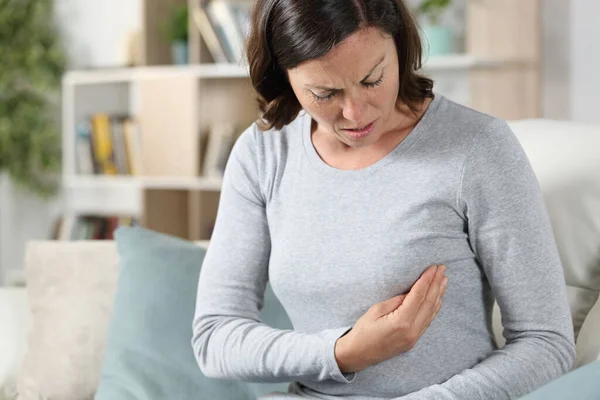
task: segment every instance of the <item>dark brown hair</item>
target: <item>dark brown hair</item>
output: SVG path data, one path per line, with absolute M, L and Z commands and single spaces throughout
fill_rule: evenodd
M 414 110 L 413 106 L 432 96 L 433 80 L 415 73 L 422 66 L 422 47 L 417 26 L 403 0 L 256 0 L 253 11 L 251 31 L 248 42 L 248 58 L 251 81 L 255 91 L 261 115 L 257 123 L 261 130 L 279 129 L 288 124 L 298 115 L 301 107 L 288 81 L 287 70 L 295 67 L 305 61 L 322 57 L 336 45 L 360 29 L 366 27 L 376 27 L 393 36 L 398 53 L 400 81 L 398 98 Z

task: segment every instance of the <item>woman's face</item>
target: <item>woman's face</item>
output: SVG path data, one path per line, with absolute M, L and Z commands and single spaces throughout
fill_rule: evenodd
M 376 28 L 366 28 L 358 31 L 339 44 L 323 57 L 305 62 L 288 71 L 289 80 L 296 96 L 302 106 L 318 124 L 319 129 L 332 134 L 343 143 L 352 147 L 361 147 L 373 144 L 390 128 L 394 118 L 399 88 L 399 71 L 397 51 L 393 37 Z

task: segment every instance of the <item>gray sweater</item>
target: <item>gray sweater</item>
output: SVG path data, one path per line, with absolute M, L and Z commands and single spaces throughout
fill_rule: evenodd
M 505 122 L 452 102 L 438 94 L 416 127 L 403 142 L 377 163 L 360 170 L 338 170 L 323 162 L 311 143 L 311 118 L 305 111 L 281 131 L 262 132 L 252 125 L 236 142 L 227 166 L 216 225 L 200 275 L 192 344 L 201 370 L 208 376 L 263 382 L 291 381 L 290 392 L 272 398 L 371 399 L 514 399 L 569 371 L 574 359 L 573 329 L 562 267 L 537 181 L 520 143 Z M 442 309 L 414 349 L 355 374 L 342 374 L 334 357 L 334 343 L 372 305 L 408 291 L 422 273 L 431 264 L 446 264 L 449 280 Z M 292 320 L 294 331 L 277 330 L 261 323 L 258 317 L 267 280 Z M 494 297 L 500 306 L 507 345 L 498 350 L 491 329 L 491 315 Z

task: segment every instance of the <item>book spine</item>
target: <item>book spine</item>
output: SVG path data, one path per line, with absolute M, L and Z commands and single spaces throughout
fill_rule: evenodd
M 110 119 L 107 114 L 97 114 L 92 117 L 92 133 L 95 157 L 100 167 L 101 173 L 108 175 L 116 175 L 118 171 L 114 162 L 113 147 L 111 136 Z

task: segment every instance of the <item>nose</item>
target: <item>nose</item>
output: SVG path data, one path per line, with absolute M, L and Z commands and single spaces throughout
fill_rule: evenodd
M 364 122 L 364 118 L 366 114 L 367 108 L 367 101 L 359 95 L 355 95 L 351 96 L 346 96 L 343 106 L 343 115 L 345 119 L 355 122 Z

